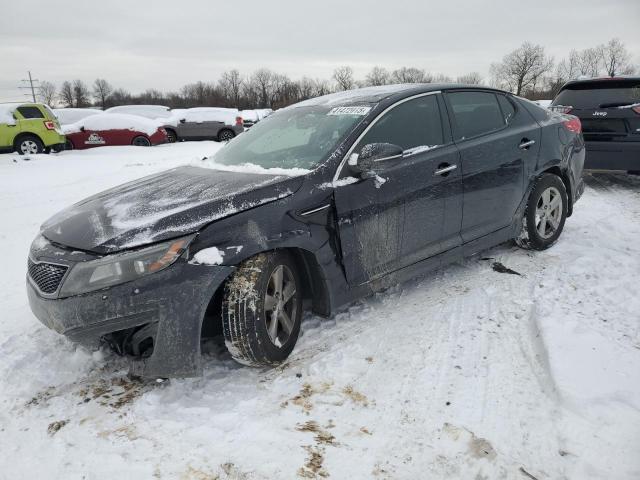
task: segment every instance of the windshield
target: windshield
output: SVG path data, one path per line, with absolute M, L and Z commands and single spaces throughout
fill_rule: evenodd
M 370 106 L 347 107 L 305 106 L 285 109 L 275 113 L 259 122 L 236 138 L 218 152 L 212 159 L 216 164 L 229 165 L 239 165 L 252 164 L 266 169 L 275 168 L 293 169 L 291 168 L 313 169 L 323 161 L 370 110 Z
M 626 82 L 623 84 L 610 80 L 604 82 L 596 83 L 594 82 L 583 85 L 577 84 L 561 91 L 553 101 L 553 105 L 571 106 L 575 109 L 588 109 L 605 108 L 629 105 L 640 102 L 640 82 Z

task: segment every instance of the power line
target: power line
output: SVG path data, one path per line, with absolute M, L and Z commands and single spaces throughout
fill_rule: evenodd
M 29 89 L 31 90 L 31 94 L 34 104 L 36 101 L 36 97 L 35 90 L 41 88 L 37 85 L 34 85 L 34 83 L 38 83 L 40 81 L 37 79 L 33 79 L 29 70 L 28 73 L 28 79 L 24 79 L 20 81 L 27 83 L 30 85 L 28 86 L 20 86 L 17 88 L 22 89 Z

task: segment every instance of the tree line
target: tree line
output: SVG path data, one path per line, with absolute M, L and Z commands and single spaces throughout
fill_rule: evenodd
M 626 48 L 619 39 L 613 39 L 607 43 L 580 51 L 572 50 L 567 57 L 556 63 L 552 57 L 546 54 L 544 47 L 527 42 L 504 56 L 500 62 L 492 63 L 487 81 L 476 71 L 453 78 L 444 74 L 433 74 L 418 67 L 403 67 L 392 70 L 377 65 L 362 79 L 356 79 L 351 66 L 341 66 L 335 69 L 330 80 L 305 77 L 296 80 L 266 68 L 261 68 L 246 76 L 235 69 L 224 72 L 217 81 L 209 82 L 200 81 L 183 86 L 178 92 L 164 92 L 151 88 L 139 94 L 133 94 L 121 88 L 116 88 L 104 78 L 98 78 L 90 86 L 80 79 L 63 81 L 59 88 L 51 82 L 43 81 L 39 88 L 40 100 L 50 105 L 59 104 L 66 107 L 82 108 L 91 106 L 105 109 L 113 106 L 133 104 L 158 104 L 176 108 L 188 108 L 198 106 L 232 107 L 241 109 L 260 108 L 280 108 L 310 98 L 338 91 L 342 91 L 360 87 L 400 83 L 446 83 L 453 82 L 478 85 L 485 84 L 504 89 L 531 99 L 552 98 L 566 81 L 584 76 L 593 77 L 603 75 L 613 76 L 634 73 L 636 69 Z

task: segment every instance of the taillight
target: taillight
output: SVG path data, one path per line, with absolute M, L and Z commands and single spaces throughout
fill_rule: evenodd
M 549 109 L 555 112 L 561 113 L 563 114 L 567 114 L 571 112 L 573 108 L 572 106 L 556 105 L 552 106 L 550 106 Z
M 640 114 L 640 105 L 632 107 L 632 109 L 636 114 Z
M 55 130 L 55 123 L 52 121 L 44 121 L 44 123 L 45 127 L 49 130 Z
M 582 130 L 581 126 L 581 122 L 579 118 L 577 117 L 572 117 L 572 118 L 565 120 L 563 123 L 566 129 L 573 133 L 579 134 Z
M 239 116 L 237 116 L 236 119 L 236 126 L 243 126 L 243 118 Z

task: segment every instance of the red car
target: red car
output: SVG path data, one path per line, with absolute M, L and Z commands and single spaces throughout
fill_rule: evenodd
M 167 132 L 161 127 L 157 121 L 132 115 L 104 113 L 100 113 L 85 118 L 76 123 L 63 126 L 67 141 L 67 149 L 84 149 L 102 146 L 130 145 L 139 146 L 151 146 L 168 142 Z

